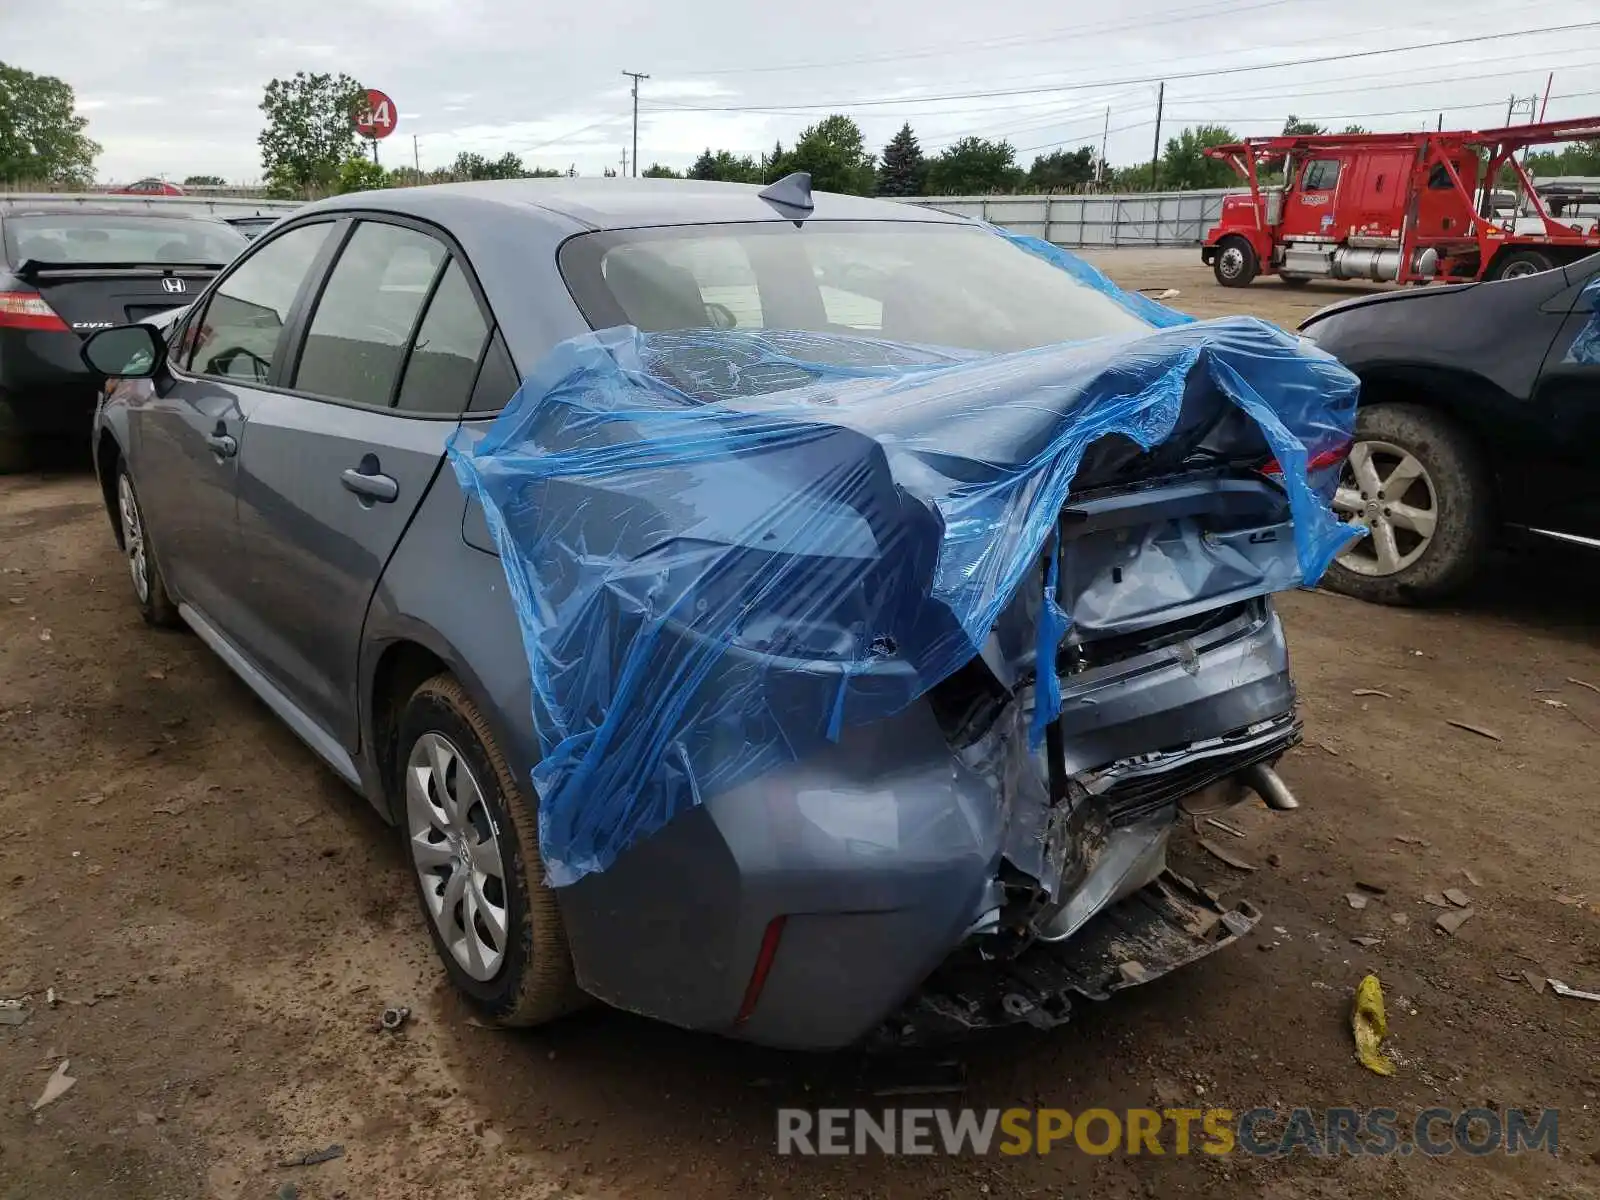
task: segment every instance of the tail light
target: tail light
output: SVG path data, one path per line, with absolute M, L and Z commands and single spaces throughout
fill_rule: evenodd
M 38 292 L 0 291 L 0 328 L 49 331 L 69 331 L 69 327 Z
M 1310 457 L 1307 463 L 1307 474 L 1342 466 L 1350 451 L 1350 443 L 1342 443 L 1338 445 L 1322 451 Z M 1282 467 L 1274 457 L 1268 459 L 1260 469 L 1261 474 L 1277 479 L 1283 475 Z
M 748 982 L 740 1008 L 735 1018 L 735 1025 L 743 1025 L 753 1013 L 775 959 L 786 921 L 786 916 L 780 915 L 770 921 L 764 933 L 754 968 Z

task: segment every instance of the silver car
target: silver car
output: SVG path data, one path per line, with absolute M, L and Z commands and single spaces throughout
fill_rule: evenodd
M 1129 454 L 1115 447 L 1085 460 L 1062 529 L 1078 564 L 1057 597 L 1074 621 L 1055 664 L 1064 711 L 1036 753 L 1001 735 L 1031 705 L 1035 611 L 1017 603 L 996 622 L 991 648 L 894 717 L 854 729 L 804 760 L 703 800 L 602 869 L 557 889 L 544 879 L 530 776 L 541 755 L 524 644 L 494 537 L 446 459 L 448 440 L 471 448 L 512 400 L 523 377 L 562 340 L 624 322 L 648 330 L 784 327 L 890 336 L 906 341 L 983 350 L 1015 349 L 1143 328 L 1124 306 L 975 222 L 899 204 L 819 193 L 803 214 L 749 186 L 673 181 L 491 181 L 343 196 L 307 206 L 273 226 L 174 320 L 101 331 L 85 347 L 91 366 L 118 379 L 94 421 L 95 465 L 140 611 L 153 626 L 190 628 L 407 841 L 423 919 L 451 982 L 493 1021 L 541 1023 L 595 999 L 680 1025 L 784 1047 L 828 1048 L 874 1039 L 900 1044 L 1020 1021 L 1046 1027 L 1065 1019 L 1074 997 L 1101 998 L 1207 954 L 1248 930 L 1259 915 L 1245 902 L 1224 907 L 1166 868 L 1167 839 L 1183 811 L 1220 808 L 1256 794 L 1278 809 L 1295 803 L 1270 766 L 1300 732 L 1282 627 L 1262 591 L 1227 573 L 1185 571 L 1178 523 L 1210 522 L 1247 553 L 1288 535 L 1285 491 L 1256 456 Z M 1107 602 L 1126 571 L 1154 582 L 1138 604 Z M 954 287 L 965 297 L 960 321 L 939 297 Z M 653 271 L 613 269 L 646 251 Z

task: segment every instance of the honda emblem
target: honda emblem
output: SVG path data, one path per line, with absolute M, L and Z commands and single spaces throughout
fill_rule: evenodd
M 182 293 L 186 292 L 186 284 L 185 280 L 179 277 L 165 277 L 162 281 L 163 289 L 169 293 Z

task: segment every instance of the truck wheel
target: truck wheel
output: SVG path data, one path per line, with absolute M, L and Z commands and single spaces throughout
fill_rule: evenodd
M 545 884 L 537 837 L 536 809 L 518 784 L 479 709 L 452 676 L 443 673 L 421 684 L 409 699 L 400 720 L 395 776 L 401 794 L 392 799 L 407 846 L 421 908 L 436 950 L 453 985 L 488 1018 L 505 1027 L 545 1022 L 581 1006 L 586 998 L 577 986 L 561 914 L 553 890 Z
M 1430 409 L 1397 402 L 1360 409 L 1353 444 L 1334 499 L 1334 510 L 1348 522 L 1369 528 L 1369 535 L 1354 544 L 1330 566 L 1325 582 L 1330 589 L 1370 601 L 1389 604 L 1426 603 L 1444 598 L 1467 584 L 1483 561 L 1494 535 L 1493 500 L 1489 474 L 1475 445 L 1460 428 Z
M 1516 278 L 1536 274 L 1553 269 L 1556 263 L 1547 255 L 1540 250 L 1525 249 L 1503 254 L 1491 267 L 1489 278 L 1495 280 Z
M 1214 275 L 1218 283 L 1225 287 L 1243 287 L 1248 285 L 1259 273 L 1259 260 L 1251 244 L 1245 238 L 1235 235 L 1231 235 L 1220 240 L 1213 262 Z

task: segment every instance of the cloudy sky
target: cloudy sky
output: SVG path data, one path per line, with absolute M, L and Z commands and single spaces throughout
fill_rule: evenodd
M 394 96 L 402 117 L 383 159 L 442 166 L 463 150 L 520 154 L 526 162 L 593 174 L 618 163 L 631 135 L 627 69 L 651 74 L 641 87 L 640 157 L 681 168 L 708 145 L 757 154 L 831 111 L 847 112 L 860 122 L 873 149 L 909 120 L 930 152 L 965 134 L 1010 139 L 1024 165 L 1039 151 L 1098 142 L 1109 123 L 1109 158 L 1118 164 L 1149 158 L 1158 78 L 1167 79 L 1164 133 L 1211 120 L 1245 133 L 1275 133 L 1286 113 L 1379 130 L 1431 127 L 1442 110 L 1448 127 L 1502 124 L 1509 96 L 1542 93 L 1553 70 L 1548 119 L 1600 112 L 1600 11 L 1568 0 L 1227 0 L 1128 0 L 1112 5 L 1014 0 L 816 0 L 788 5 L 731 0 L 593 0 L 563 4 L 500 0 L 0 0 L 0 58 L 12 65 L 66 79 L 103 150 L 97 168 L 105 180 L 212 173 L 237 182 L 258 179 L 259 100 L 267 80 L 299 70 L 346 72 Z

